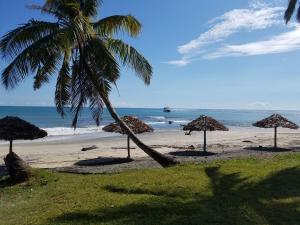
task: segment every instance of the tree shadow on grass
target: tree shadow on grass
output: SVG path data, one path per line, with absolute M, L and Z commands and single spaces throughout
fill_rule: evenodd
M 164 224 L 168 225 L 173 224 L 200 224 L 211 225 L 215 224 L 230 225 L 266 224 L 279 225 L 292 225 L 299 224 L 300 218 L 300 213 L 299 209 L 300 205 L 300 167 L 289 168 L 273 174 L 258 183 L 250 182 L 249 178 L 241 177 L 239 173 L 223 174 L 218 167 L 209 167 L 204 170 L 209 178 L 212 191 L 212 195 L 203 195 L 198 192 L 191 193 L 183 189 L 177 190 L 176 187 L 171 190 L 154 191 L 140 188 L 136 189 L 119 187 L 115 186 L 111 187 L 105 187 L 106 190 L 114 193 L 138 195 L 142 194 L 149 195 L 139 202 L 118 207 L 104 208 L 100 208 L 94 211 L 86 211 L 66 213 L 58 217 L 51 220 L 52 224 L 135 224 Z
M 169 190 L 161 189 L 152 189 L 134 188 L 129 188 L 113 185 L 108 185 L 104 187 L 105 190 L 114 193 L 130 194 L 143 195 L 148 195 L 166 197 L 180 197 L 184 196 L 185 190 L 179 188 L 170 192 Z
M 8 175 L 7 174 L 7 170 L 5 165 L 0 165 L 0 176 Z
M 12 181 L 8 175 L 2 175 L 4 176 L 0 176 L 0 189 L 8 187 L 13 186 L 20 183 Z
M 244 149 L 249 150 L 255 151 L 268 152 L 289 152 L 294 150 L 290 148 L 281 148 L 267 147 L 263 147 L 259 146 L 261 147 L 247 147 Z
M 134 160 L 129 158 L 111 157 L 100 157 L 93 159 L 81 160 L 75 163 L 75 165 L 80 166 L 97 166 L 112 165 L 119 164 L 128 163 L 133 161 Z
M 0 165 L 0 189 L 3 188 L 15 185 L 16 184 L 18 183 L 13 182 L 8 175 L 6 168 L 6 166 L 4 165 Z
M 191 151 L 177 151 L 171 152 L 168 154 L 175 156 L 187 156 L 198 157 L 196 156 L 203 157 L 216 155 L 216 153 L 210 152 L 198 151 L 195 150 Z

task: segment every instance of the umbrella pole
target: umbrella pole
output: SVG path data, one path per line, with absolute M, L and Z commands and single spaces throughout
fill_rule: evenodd
M 204 130 L 204 142 L 203 149 L 205 153 L 206 151 L 206 130 Z
M 274 148 L 277 149 L 277 127 L 275 127 L 274 132 L 275 130 L 274 135 Z
M 128 159 L 130 159 L 131 158 L 130 153 L 130 139 L 128 135 L 127 136 L 127 145 L 128 155 Z
M 12 150 L 12 145 L 13 141 L 12 140 L 8 141 L 10 142 L 9 150 L 9 154 L 10 153 L 14 152 Z

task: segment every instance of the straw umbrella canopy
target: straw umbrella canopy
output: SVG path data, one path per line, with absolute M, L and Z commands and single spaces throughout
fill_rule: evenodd
M 23 120 L 17 117 L 6 117 L 2 119 L 0 119 L 0 140 L 5 140 L 10 142 L 10 152 L 12 152 L 12 142 L 15 140 L 32 140 L 42 138 L 46 136 L 47 136 L 47 132 Z
M 139 134 L 149 132 L 153 132 L 154 130 L 153 128 L 137 118 L 132 116 L 125 116 L 121 118 L 127 125 L 135 134 Z M 119 124 L 115 123 L 111 123 L 103 128 L 104 131 L 107 132 L 111 132 L 123 134 L 125 134 L 127 133 L 123 131 Z M 130 139 L 128 135 L 127 136 L 127 144 L 128 154 L 128 158 L 130 158 Z
M 188 131 L 189 131 L 190 134 L 193 131 L 203 131 L 204 133 L 204 142 L 203 149 L 205 153 L 206 151 L 206 132 L 209 131 L 228 131 L 229 129 L 219 122 L 213 118 L 208 116 L 202 115 L 200 117 L 187 124 L 187 125 L 183 127 L 183 130 Z
M 284 117 L 279 114 L 274 114 L 264 119 L 253 124 L 253 126 L 263 128 L 274 128 L 274 148 L 277 148 L 277 128 L 279 127 L 293 129 L 298 129 L 299 127 L 298 125 L 290 121 Z
M 29 178 L 31 173 L 30 167 L 16 154 L 12 150 L 12 144 L 14 140 L 32 140 L 40 138 L 47 136 L 47 132 L 17 117 L 6 117 L 0 120 L 0 140 L 10 141 L 9 153 L 4 160 L 9 174 L 14 181 L 21 181 L 25 180 Z

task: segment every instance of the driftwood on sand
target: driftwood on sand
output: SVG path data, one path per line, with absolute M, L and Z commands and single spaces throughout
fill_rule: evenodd
M 85 147 L 80 150 L 82 151 L 88 151 L 97 149 L 99 148 L 95 145 L 90 146 L 86 147 Z

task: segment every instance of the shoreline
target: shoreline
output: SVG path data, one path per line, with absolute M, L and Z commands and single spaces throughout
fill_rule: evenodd
M 57 168 L 72 167 L 76 163 L 80 161 L 95 159 L 122 158 L 127 158 L 126 137 L 115 133 L 113 136 L 101 137 L 96 133 L 85 135 L 75 135 L 67 137 L 57 138 L 48 137 L 44 139 L 33 141 L 18 141 L 14 142 L 14 151 L 19 155 L 33 167 L 40 168 Z M 228 154 L 244 156 L 250 154 L 245 149 L 251 147 L 256 147 L 260 146 L 268 147 L 272 147 L 273 143 L 273 129 L 257 129 L 259 128 L 245 129 L 242 128 L 225 132 L 219 131 L 208 133 L 208 151 L 216 153 L 222 158 L 222 154 L 224 155 Z M 193 132 L 191 136 L 184 135 L 184 132 L 179 130 L 163 130 L 137 135 L 141 140 L 163 154 L 167 154 L 191 150 L 189 147 L 193 146 L 195 151 L 200 151 L 203 140 L 203 132 Z M 278 133 L 278 146 L 284 148 L 300 149 L 300 131 L 296 130 L 280 129 Z M 152 167 L 155 162 L 146 155 L 143 151 L 139 149 L 131 142 L 131 154 L 138 164 L 144 164 L 145 167 Z M 8 152 L 8 143 L 2 142 L 0 145 L 0 165 L 3 164 L 3 159 Z M 99 148 L 84 152 L 80 149 L 96 145 Z M 196 157 L 195 161 L 202 161 L 201 157 Z M 135 169 L 135 163 L 129 163 Z M 184 157 L 174 156 L 177 158 L 186 159 Z M 120 163 L 120 168 L 124 167 Z M 207 158 L 215 158 L 210 156 Z M 140 163 L 141 159 L 144 163 Z
M 63 134 L 54 134 L 56 135 L 51 134 L 46 137 L 41 139 L 31 140 L 18 140 L 14 141 L 14 144 L 27 144 L 55 142 L 62 141 L 62 142 L 83 141 L 104 139 L 111 138 L 122 137 L 123 135 L 116 133 L 104 132 L 101 127 L 101 130 L 95 132 L 85 133 L 79 133 L 69 134 L 71 133 Z M 234 126 L 227 126 L 229 129 L 229 133 L 241 132 L 258 133 L 272 133 L 275 131 L 272 129 L 265 128 Z M 179 128 L 170 128 L 168 129 L 156 129 L 151 133 L 140 134 L 137 136 L 144 136 L 148 134 L 152 134 L 155 133 L 164 135 L 169 133 L 181 133 L 184 135 L 185 131 Z M 300 135 L 300 130 L 292 130 L 284 128 L 280 128 L 279 133 L 299 133 Z M 0 140 L 0 146 L 8 144 L 6 141 Z M 53 128 L 40 128 L 45 130 Z M 198 133 L 203 133 L 201 132 L 193 132 L 193 134 Z M 74 128 L 69 128 L 72 129 Z

